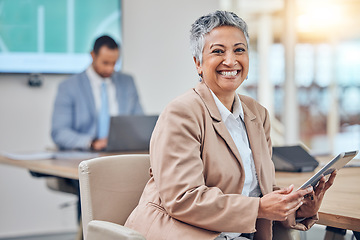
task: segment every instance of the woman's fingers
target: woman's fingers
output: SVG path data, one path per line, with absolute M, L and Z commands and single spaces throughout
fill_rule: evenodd
M 278 220 L 282 221 L 286 219 L 289 215 L 293 213 L 302 206 L 303 202 L 304 196 L 313 192 L 312 187 L 311 187 L 293 192 L 294 186 L 290 185 L 289 187 L 279 190 L 275 191 L 264 196 L 260 200 L 259 217 L 262 217 L 273 220 Z
M 312 216 L 317 213 L 319 209 L 325 193 L 331 186 L 333 183 L 336 175 L 336 171 L 334 171 L 331 175 L 327 181 L 326 181 L 325 177 L 322 177 L 319 182 L 314 191 L 314 195 L 310 195 L 303 200 L 303 204 L 297 213 L 298 218 L 299 217 L 308 217 Z
M 303 201 L 301 201 L 297 203 L 295 207 L 294 207 L 289 210 L 287 215 L 289 215 L 295 212 L 303 205 Z
M 305 189 L 302 189 L 288 195 L 288 201 L 291 207 L 292 208 L 296 208 L 296 209 L 302 205 L 303 203 L 304 198 L 308 195 L 314 194 L 313 193 L 313 188 L 310 186 Z
M 298 194 L 293 197 L 304 197 L 308 195 L 313 193 L 313 188 L 314 187 L 311 186 L 307 187 L 308 188 L 298 190 L 294 193 Z
M 337 170 L 336 170 L 332 172 L 328 180 L 326 181 L 325 177 L 323 176 L 320 180 L 318 184 L 315 189 L 315 194 L 318 195 L 323 192 L 323 194 L 332 186 L 337 173 Z
M 325 184 L 325 191 L 329 189 L 333 184 L 336 176 L 337 174 L 337 170 L 336 170 L 332 172 L 328 180 Z
M 316 195 L 318 196 L 323 190 L 325 186 L 325 182 L 326 180 L 324 176 L 322 176 L 314 190 L 315 194 Z
M 273 192 L 277 192 L 281 194 L 288 194 L 292 192 L 294 188 L 294 185 L 292 184 L 287 187 Z

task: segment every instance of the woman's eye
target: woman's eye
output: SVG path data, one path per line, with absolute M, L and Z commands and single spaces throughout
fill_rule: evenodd
M 243 48 L 237 48 L 236 47 L 235 52 L 244 52 L 247 51 Z
M 219 54 L 224 52 L 224 51 L 220 49 L 216 49 L 211 52 L 214 53 Z

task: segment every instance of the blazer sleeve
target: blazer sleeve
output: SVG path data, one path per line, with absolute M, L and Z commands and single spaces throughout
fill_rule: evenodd
M 290 228 L 296 229 L 298 230 L 305 231 L 311 228 L 318 220 L 318 215 L 315 215 L 311 217 L 298 221 L 295 216 L 295 214 L 291 214 L 285 221 L 281 222 L 285 227 Z M 265 131 L 266 140 L 268 144 L 268 149 L 271 156 L 272 154 L 272 144 L 270 136 L 270 132 L 271 128 L 270 123 L 270 117 L 268 112 L 266 108 L 261 108 L 265 111 L 263 123 L 264 133 Z M 273 191 L 278 190 L 281 188 L 277 186 L 274 178 Z M 271 170 L 275 172 L 275 169 Z
M 84 133 L 80 133 L 74 130 L 73 125 L 73 120 L 75 117 L 75 109 L 74 105 L 75 97 L 72 93 L 73 87 L 68 84 L 68 82 L 62 82 L 59 86 L 56 98 L 55 100 L 52 118 L 52 126 L 51 135 L 53 140 L 57 146 L 61 149 L 79 149 L 86 150 L 90 149 L 90 144 L 94 137 L 90 134 Z
M 208 230 L 220 232 L 238 232 L 247 233 L 254 232 L 259 204 L 259 198 L 252 198 L 244 196 L 240 194 L 225 194 L 218 186 L 206 186 L 206 172 L 208 172 L 204 169 L 212 166 L 205 166 L 202 157 L 202 153 L 204 137 L 204 117 L 196 108 L 195 110 L 188 104 L 182 104 L 179 100 L 174 104 L 170 104 L 161 115 L 153 134 L 150 147 L 150 152 L 152 171 L 156 186 L 163 206 L 168 214 L 172 217 L 188 224 L 203 228 Z

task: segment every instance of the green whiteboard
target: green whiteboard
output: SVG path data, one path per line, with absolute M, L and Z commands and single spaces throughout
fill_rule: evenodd
M 48 73 L 75 73 L 84 70 L 91 61 L 90 53 L 95 39 L 103 34 L 109 35 L 121 44 L 121 4 L 120 0 L 106 0 L 102 1 L 96 0 L 0 0 L 0 72 L 21 72 L 25 73 L 29 72 Z

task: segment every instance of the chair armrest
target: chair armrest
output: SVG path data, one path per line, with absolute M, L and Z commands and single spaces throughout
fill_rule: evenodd
M 93 220 L 88 224 L 87 235 L 86 240 L 96 240 L 100 239 L 105 240 L 145 240 L 145 238 L 139 233 L 134 230 L 128 228 L 124 226 L 110 222 L 97 220 Z

